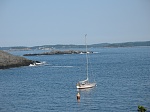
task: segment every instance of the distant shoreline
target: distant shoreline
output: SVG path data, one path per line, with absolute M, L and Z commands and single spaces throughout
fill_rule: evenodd
M 38 46 L 28 47 L 24 46 L 8 47 L 0 47 L 0 50 L 5 50 L 14 51 L 18 51 L 22 50 L 20 51 L 36 50 L 46 50 L 61 49 L 65 49 L 80 48 L 85 48 L 85 45 L 71 45 L 73 44 L 69 45 L 64 45 L 58 44 L 60 45 L 46 45 Z M 111 48 L 126 47 L 135 47 L 146 46 L 150 46 L 150 41 L 142 41 L 140 42 L 132 42 L 116 43 L 108 43 L 92 44 L 87 46 L 90 48 L 104 48 L 106 47 Z

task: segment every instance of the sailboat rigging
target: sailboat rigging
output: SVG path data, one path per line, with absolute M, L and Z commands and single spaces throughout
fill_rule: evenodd
M 78 90 L 79 89 L 82 89 L 91 88 L 97 85 L 95 84 L 97 83 L 91 83 L 89 82 L 89 78 L 88 74 L 89 76 L 88 69 L 89 69 L 88 66 L 88 54 L 87 45 L 86 38 L 87 34 L 85 35 L 85 39 L 86 53 L 86 64 L 87 62 L 86 66 L 87 64 L 86 69 L 86 78 L 87 76 L 86 80 L 80 81 L 78 82 L 76 86 Z

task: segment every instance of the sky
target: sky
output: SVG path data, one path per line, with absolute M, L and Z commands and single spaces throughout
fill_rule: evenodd
M 17 46 L 30 46 L 45 45 L 68 44 L 74 44 L 79 45 L 84 44 L 84 37 L 87 33 L 87 44 L 110 43 L 130 42 L 139 41 L 150 41 L 150 0 L 0 0 L 0 47 Z

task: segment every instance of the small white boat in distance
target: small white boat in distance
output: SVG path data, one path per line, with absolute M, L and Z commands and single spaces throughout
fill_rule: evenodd
M 42 65 L 44 63 L 42 62 L 36 62 L 35 65 Z
M 87 79 L 82 81 L 79 81 L 76 86 L 78 90 L 79 89 L 84 89 L 91 88 L 97 85 L 95 84 L 97 83 L 90 83 L 88 77 L 88 54 L 89 52 L 87 50 L 86 38 L 86 34 L 85 36 L 85 40 L 86 48 L 86 57 L 87 65 L 86 69 L 87 73 Z
M 45 62 L 43 62 L 35 61 L 35 62 L 29 65 L 30 66 L 36 66 L 45 64 Z
M 30 66 L 36 66 L 36 64 L 34 63 L 32 64 L 28 65 Z

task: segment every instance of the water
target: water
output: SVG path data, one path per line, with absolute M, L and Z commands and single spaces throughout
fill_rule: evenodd
M 44 61 L 47 63 L 45 65 L 33 67 L 27 67 L 13 68 L 4 70 L 0 70 L 0 112 L 59 112 L 57 111 L 66 112 L 78 112 L 76 111 L 88 112 L 137 112 L 138 105 L 142 105 L 147 108 L 149 112 L 150 112 L 150 47 L 136 47 L 132 48 L 113 48 L 93 49 L 89 49 L 98 53 L 89 54 L 90 60 L 90 77 L 91 81 L 96 81 L 97 85 L 95 88 L 84 90 L 79 91 L 81 96 L 80 101 L 77 101 L 76 96 L 78 90 L 76 88 L 76 84 L 79 80 L 83 80 L 86 78 L 85 73 L 86 64 L 85 55 L 78 54 L 68 55 L 37 56 L 25 57 L 34 60 Z M 15 52 L 11 52 L 12 54 L 21 55 L 26 52 L 25 51 Z

